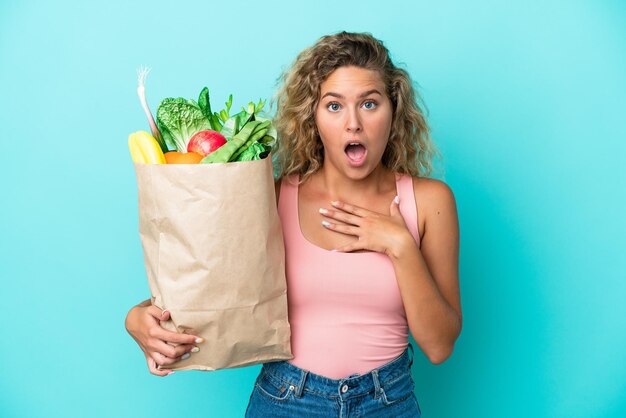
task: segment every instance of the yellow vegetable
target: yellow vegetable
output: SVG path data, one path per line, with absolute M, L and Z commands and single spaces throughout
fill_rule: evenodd
M 138 131 L 129 135 L 128 144 L 132 159 L 134 163 L 155 164 L 165 164 L 166 162 L 164 155 L 158 142 L 152 135 L 145 131 Z

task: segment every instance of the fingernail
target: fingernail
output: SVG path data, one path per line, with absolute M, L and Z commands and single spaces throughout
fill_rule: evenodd
M 330 227 L 331 224 L 330 223 L 326 221 L 323 221 L 321 222 L 323 226 L 328 227 Z
M 396 195 L 394 199 L 394 202 L 397 204 L 399 204 L 400 200 L 398 195 Z
M 337 206 L 339 203 L 339 201 L 333 201 L 330 203 L 334 206 Z
M 189 353 L 185 353 L 185 354 L 181 356 L 181 360 L 185 360 L 189 358 L 192 355 Z
M 161 317 L 162 315 L 162 317 L 165 316 L 166 313 L 170 313 L 169 312 L 168 310 L 163 310 L 162 313 Z
M 337 250 L 335 249 L 330 250 L 333 252 L 337 252 Z
M 191 353 L 196 353 L 200 351 L 201 350 L 197 347 L 194 347 L 191 351 L 190 349 Z
M 322 214 L 327 214 L 328 212 L 329 211 L 323 208 L 320 208 L 319 211 Z
M 173 374 L 176 372 L 174 371 L 170 371 L 168 374 L 168 376 Z
M 196 338 L 195 343 L 198 344 L 203 343 L 204 341 L 204 339 L 202 338 Z

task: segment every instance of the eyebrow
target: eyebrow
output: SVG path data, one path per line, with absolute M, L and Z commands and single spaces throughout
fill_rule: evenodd
M 373 89 L 365 92 L 361 94 L 358 98 L 363 98 L 371 94 L 378 94 L 382 96 L 382 95 L 377 89 Z M 327 96 L 331 96 L 336 97 L 341 99 L 345 99 L 346 98 L 342 95 L 338 93 L 332 92 L 327 92 L 323 97 L 322 95 L 322 99 L 326 97 Z

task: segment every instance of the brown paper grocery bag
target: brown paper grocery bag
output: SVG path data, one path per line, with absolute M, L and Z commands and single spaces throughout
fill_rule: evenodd
M 161 323 L 165 329 L 202 336 L 206 341 L 199 345 L 200 351 L 189 358 L 162 368 L 177 370 L 213 370 L 243 366 L 292 358 L 287 306 L 284 249 L 281 224 L 276 209 L 271 156 L 260 160 L 214 164 L 135 164 L 139 203 L 139 228 L 153 305 L 171 312 L 171 320 Z

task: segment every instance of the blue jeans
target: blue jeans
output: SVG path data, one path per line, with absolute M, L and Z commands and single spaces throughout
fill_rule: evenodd
M 264 417 L 283 417 L 287 418 L 302 417 L 338 418 L 359 417 L 387 417 L 391 418 L 420 417 L 421 413 L 417 400 L 414 394 L 414 384 L 410 371 L 412 361 L 413 348 L 410 343 L 408 348 L 400 356 L 386 364 L 363 375 L 353 375 L 340 379 L 331 379 L 297 367 L 285 361 L 265 363 L 255 383 L 245 416 L 249 418 Z

